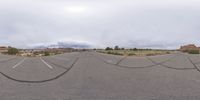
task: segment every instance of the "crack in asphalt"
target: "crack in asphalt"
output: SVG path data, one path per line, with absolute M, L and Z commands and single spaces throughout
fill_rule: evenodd
M 166 68 L 177 70 L 192 70 L 196 69 L 199 73 L 200 71 L 200 70 L 196 64 L 196 63 L 193 62 L 188 56 L 181 54 L 178 53 L 166 60 L 161 62 L 157 62 L 150 58 L 151 57 L 146 57 L 146 59 L 153 63 L 152 65 L 142 66 L 133 67 L 129 66 L 120 65 L 120 63 L 124 61 L 126 58 L 127 60 L 127 56 L 126 56 L 122 58 L 118 61 L 116 62 L 118 63 L 110 63 L 106 61 L 101 57 L 100 57 L 97 55 L 95 55 L 91 53 L 88 53 L 94 55 L 92 56 L 99 60 L 105 63 L 106 64 L 117 66 L 123 68 L 139 69 L 148 68 L 155 67 L 159 65 Z M 81 57 L 77 57 L 73 63 L 71 64 L 69 68 L 67 68 L 64 66 L 48 61 L 50 63 L 57 67 L 61 68 L 65 70 L 64 72 L 52 78 L 43 80 L 36 81 L 28 80 L 20 80 L 12 77 L 2 72 L 0 72 L 0 74 L 9 79 L 17 82 L 24 83 L 42 83 L 52 81 L 57 79 L 61 77 L 71 70 L 73 67 L 78 61 Z M 178 55 L 182 55 L 187 58 L 194 67 L 195 68 L 177 68 L 168 66 L 164 64 L 164 63 L 168 62 L 173 59 L 175 59 Z M 12 58 L 4 60 L 5 63 L 5 61 L 7 62 L 11 60 L 15 59 L 17 58 Z
M 126 56 L 124 57 L 117 62 L 116 65 L 118 65 L 124 60 L 128 57 Z
M 186 55 L 187 58 L 197 71 L 200 72 L 200 70 L 194 62 L 187 56 Z
M 148 68 L 155 67 L 159 65 L 165 66 L 166 68 L 175 69 L 177 68 L 175 68 L 163 65 L 165 63 L 177 57 L 178 56 L 178 52 L 176 55 L 164 61 L 157 63 L 153 62 L 149 59 L 147 60 L 150 60 L 153 64 L 152 65 L 142 66 L 133 67 L 129 66 L 120 65 L 120 63 L 126 59 L 128 57 L 124 57 L 121 59 L 115 64 L 110 63 L 102 59 L 101 57 L 93 55 L 94 57 L 100 60 L 105 63 L 110 65 L 114 65 L 122 68 L 138 69 Z M 182 70 L 181 68 L 180 70 Z
M 66 68 L 66 67 L 59 64 L 57 64 L 51 61 L 48 61 L 44 59 L 43 60 L 57 67 L 67 70 L 69 68 Z M 79 58 L 80 60 L 80 57 Z M 75 57 L 75 59 L 76 59 L 76 58 Z
M 128 57 L 125 57 L 121 59 L 115 64 L 110 63 L 104 60 L 100 57 L 94 55 L 95 57 L 96 58 L 107 64 L 112 65 L 113 65 L 123 68 L 138 69 L 148 68 L 155 67 L 159 65 L 166 68 L 170 69 L 179 70 L 194 70 L 195 69 L 200 72 L 200 70 L 197 66 L 196 63 L 195 63 L 188 57 L 187 56 L 180 53 L 176 53 L 175 56 L 172 57 L 164 61 L 160 62 L 156 62 L 149 57 L 146 57 L 146 59 L 147 59 L 153 63 L 153 65 L 141 66 L 134 67 L 128 66 L 120 65 L 121 62 L 127 58 Z M 194 67 L 195 68 L 177 68 L 166 65 L 164 63 L 168 62 L 173 59 L 174 59 L 179 55 L 181 55 L 186 56 L 186 57 L 191 63 Z
M 196 68 L 178 68 L 172 67 L 165 65 L 163 64 L 165 63 L 158 63 L 151 59 L 152 58 L 146 57 L 147 59 L 156 65 L 158 65 L 162 66 L 166 68 L 177 70 L 192 70 Z M 170 60 L 171 60 L 171 59 L 170 58 Z

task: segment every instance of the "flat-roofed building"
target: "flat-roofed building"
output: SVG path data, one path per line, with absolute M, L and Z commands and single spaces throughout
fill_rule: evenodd
M 8 47 L 4 46 L 0 46 L 0 53 L 4 53 L 8 51 Z
M 200 47 L 198 47 L 194 44 L 187 44 L 189 45 L 185 45 L 180 47 L 180 51 L 184 51 L 183 52 L 190 50 L 200 50 Z

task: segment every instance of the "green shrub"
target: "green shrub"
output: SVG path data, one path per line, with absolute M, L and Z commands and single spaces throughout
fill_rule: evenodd
M 20 52 L 19 51 L 19 50 L 15 48 L 11 47 L 9 48 L 7 53 L 10 55 L 15 55 Z
M 199 54 L 200 53 L 199 50 L 188 50 L 188 53 L 191 54 Z

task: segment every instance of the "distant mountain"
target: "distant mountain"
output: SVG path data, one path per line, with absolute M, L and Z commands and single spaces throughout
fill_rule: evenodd
M 52 48 L 74 48 L 78 49 L 85 48 L 83 49 L 87 48 L 91 48 L 92 46 L 92 45 L 85 43 L 71 42 L 59 42 L 55 44 L 44 45 L 40 45 L 33 48 L 35 48 L 39 49 Z

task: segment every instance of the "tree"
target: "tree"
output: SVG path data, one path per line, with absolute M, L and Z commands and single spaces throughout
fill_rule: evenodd
M 113 50 L 113 48 L 108 47 L 107 46 L 105 50 Z
M 133 51 L 137 51 L 138 49 L 137 48 L 133 48 Z
M 8 50 L 7 54 L 8 53 L 10 55 L 15 55 L 20 52 L 19 51 L 19 50 L 15 48 L 11 47 L 9 47 Z
M 114 49 L 115 50 L 119 50 L 119 46 L 115 46 Z

